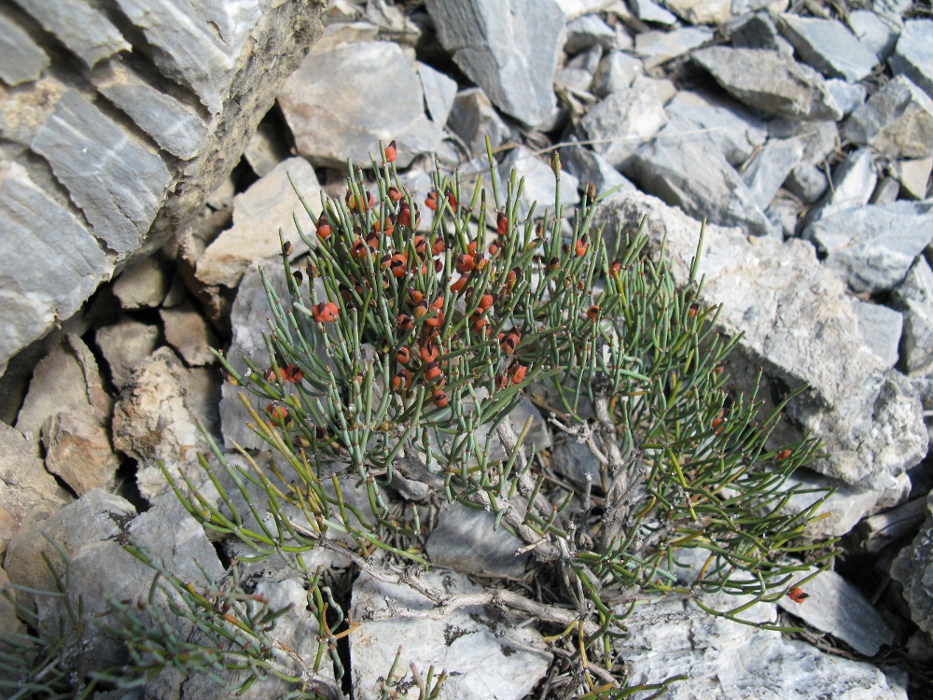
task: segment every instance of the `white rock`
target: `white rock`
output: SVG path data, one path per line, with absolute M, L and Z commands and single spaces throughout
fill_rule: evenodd
M 855 297 L 850 297 L 852 309 L 858 321 L 858 327 L 866 344 L 875 355 L 879 357 L 887 368 L 892 368 L 898 362 L 898 347 L 900 342 L 903 323 L 903 317 L 901 313 L 882 305 L 863 301 Z

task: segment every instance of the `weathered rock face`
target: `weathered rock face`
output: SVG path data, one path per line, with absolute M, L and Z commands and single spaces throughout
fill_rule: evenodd
M 909 606 L 913 621 L 928 634 L 933 634 L 933 495 L 927 501 L 927 514 L 925 523 L 910 545 L 902 550 L 892 565 L 890 573 L 892 578 L 902 584 L 904 588 L 903 595 Z
M 706 303 L 723 306 L 717 324 L 727 335 L 744 334 L 736 352 L 740 360 L 755 368 L 762 367 L 776 394 L 807 384 L 811 388 L 788 405 L 786 415 L 798 428 L 822 438 L 829 456 L 812 464 L 816 470 L 854 485 L 890 488 L 898 474 L 918 463 L 926 453 L 928 440 L 920 403 L 901 374 L 884 372 L 880 360 L 864 345 L 840 280 L 820 266 L 809 244 L 798 240 L 749 239 L 736 230 L 707 226 L 699 273 L 706 276 L 702 294 Z M 622 225 L 632 231 L 645 216 L 652 239 L 658 242 L 666 237 L 666 254 L 671 258 L 675 277 L 685 283 L 698 240 L 700 223 L 648 196 L 635 192 L 624 192 L 600 214 L 610 232 Z M 846 356 L 846 362 L 825 362 L 819 358 Z M 800 433 L 786 425 L 787 438 Z
M 45 334 L 55 322 L 70 317 L 95 288 L 134 258 L 148 254 L 194 214 L 234 166 L 263 114 L 268 110 L 282 81 L 294 68 L 318 32 L 322 3 L 234 3 L 221 0 L 196 6 L 171 0 L 155 5 L 129 0 L 92 4 L 73 2 L 60 5 L 20 0 L 21 14 L 3 15 L 3 78 L 8 87 L 0 87 L 0 137 L 6 142 L 0 161 L 0 296 L 0 323 L 6 331 L 0 339 L 0 373 L 11 356 Z M 62 46 L 78 60 L 56 60 L 55 78 L 49 73 L 50 55 Z

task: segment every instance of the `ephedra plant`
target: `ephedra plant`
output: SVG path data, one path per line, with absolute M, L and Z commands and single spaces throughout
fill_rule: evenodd
M 244 373 L 224 361 L 227 378 L 251 397 L 252 428 L 281 456 L 279 469 L 232 465 L 212 441 L 214 459 L 201 459 L 221 497 L 218 502 L 202 494 L 195 479 L 169 480 L 188 511 L 217 536 L 237 537 L 256 561 L 278 554 L 303 578 L 321 630 L 316 655 L 306 658 L 275 644 L 277 615 L 238 586 L 236 561 L 226 582 L 193 585 L 162 569 L 160 587 L 175 601 L 173 611 L 203 630 L 201 643 L 187 647 L 171 639 L 169 622 L 143 634 L 139 610 L 128 604 L 115 610 L 139 670 L 152 674 L 167 664 L 194 674 L 238 670 L 242 682 L 273 674 L 294 684 L 294 695 L 339 697 L 340 690 L 320 676 L 327 664 L 344 673 L 337 646 L 356 626 L 325 584 L 326 573 L 304 562 L 316 547 L 338 551 L 375 576 L 411 585 L 440 606 L 458 603 L 421 581 L 415 571 L 431 566 L 421 547 L 425 510 L 440 501 L 490 512 L 490 528 L 510 531 L 563 602 L 530 599 L 526 592 L 500 591 L 495 600 L 508 610 L 534 618 L 554 649 L 568 697 L 617 698 L 631 694 L 613 641 L 625 635 L 625 619 L 638 602 L 668 593 L 689 596 L 711 613 L 740 621 L 752 604 L 785 596 L 807 550 L 813 564 L 825 550 L 799 540 L 822 500 L 795 514 L 785 512 L 787 476 L 813 458 L 818 445 L 810 439 L 776 449 L 767 442 L 779 415 L 762 416 L 756 402 L 726 391 L 723 362 L 733 344 L 712 330 L 717 310 L 702 305 L 696 260 L 687 287 L 676 286 L 663 255 L 649 255 L 648 239 L 639 232 L 617 232 L 611 246 L 592 223 L 600 200 L 591 189 L 568 218 L 560 205 L 560 162 L 552 157 L 558 192 L 554 209 L 519 216 L 522 182 L 498 183 L 490 153 L 491 182 L 466 189 L 458 178 L 436 174 L 428 199 L 417 202 L 399 183 L 392 144 L 372 164 L 375 183 L 367 188 L 361 171 L 351 173 L 344 201 L 326 199 L 313 228 L 296 231 L 311 251 L 297 261 L 283 235 L 283 269 L 263 271 L 271 309 L 265 358 L 251 358 Z M 527 443 L 530 422 L 514 426 L 509 415 L 530 389 L 553 430 L 585 444 L 600 463 L 600 474 L 577 493 L 556 490 Z M 414 673 L 418 697 L 444 697 L 442 668 Z M 403 649 L 382 687 L 385 698 L 396 697 L 409 664 Z M 239 510 L 223 485 L 249 482 L 264 495 Z M 703 562 L 686 585 L 671 572 L 686 549 Z M 736 594 L 735 607 L 712 610 L 704 601 L 709 591 Z M 364 507 L 353 506 L 344 491 L 354 487 L 365 493 Z M 288 294 L 277 295 L 271 277 L 284 274 Z M 400 492 L 408 496 L 401 509 L 389 507 Z M 158 569 L 145 551 L 131 551 Z

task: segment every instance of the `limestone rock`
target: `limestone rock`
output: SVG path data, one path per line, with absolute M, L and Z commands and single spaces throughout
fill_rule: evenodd
M 564 24 L 563 12 L 554 0 L 510 0 L 503 2 L 492 0 L 457 0 L 446 2 L 428 0 L 427 8 L 435 24 L 440 42 L 461 69 L 476 85 L 480 86 L 498 108 L 521 122 L 532 126 L 542 123 L 550 117 L 556 105 L 552 84 L 558 60 L 559 40 Z
M 742 178 L 748 187 L 756 204 L 762 209 L 767 208 L 780 187 L 803 156 L 804 144 L 798 140 L 780 140 L 772 139 L 761 149 L 742 174 Z
M 829 185 L 828 179 L 820 169 L 808 162 L 802 162 L 793 168 L 784 183 L 785 188 L 800 199 L 805 204 L 812 204 L 819 200 L 825 193 Z
M 886 368 L 892 368 L 898 362 L 898 347 L 900 342 L 903 323 L 903 317 L 901 313 L 885 306 L 863 301 L 855 297 L 850 297 L 852 308 L 858 322 L 858 327 L 866 344 L 876 356 L 880 358 Z
M 904 279 L 912 263 L 933 238 L 933 220 L 928 213 L 933 207 L 933 203 L 897 201 L 891 204 L 848 207 L 841 205 L 828 208 L 804 230 L 803 237 L 814 242 L 825 257 L 825 265 L 844 279 L 851 289 L 857 292 L 877 292 L 891 290 Z
M 734 48 L 766 49 L 780 52 L 788 56 L 793 56 L 793 47 L 779 34 L 776 26 L 770 15 L 766 12 L 758 12 L 739 19 L 730 25 L 730 42 Z
M 665 0 L 664 5 L 682 19 L 692 24 L 707 25 L 711 24 L 718 25 L 728 21 L 732 15 L 732 0 Z
M 42 460 L 38 457 L 35 442 L 24 437 L 22 433 L 0 421 L 0 553 L 5 550 L 8 542 L 21 529 L 46 519 L 73 500 L 73 496 L 56 482 L 55 478 L 45 470 Z
M 928 190 L 930 176 L 933 171 L 933 156 L 924 158 L 899 161 L 894 170 L 906 197 L 913 199 L 924 199 Z
M 370 155 L 379 153 L 379 140 L 387 145 L 394 139 L 398 145 L 397 165 L 404 168 L 415 156 L 435 150 L 441 136 L 441 128 L 425 116 L 421 81 L 414 64 L 396 43 L 388 42 L 368 42 L 312 51 L 298 70 L 289 77 L 278 96 L 279 104 L 294 136 L 298 152 L 317 165 L 344 168 L 348 159 L 356 166 L 370 167 Z
M 712 74 L 720 85 L 742 103 L 770 114 L 800 120 L 838 120 L 842 117 L 841 111 L 832 98 L 822 76 L 812 69 L 797 63 L 792 59 L 774 51 L 723 47 L 719 46 L 699 50 L 693 53 L 693 60 Z
M 867 95 L 867 91 L 865 87 L 859 84 L 852 84 L 840 79 L 830 79 L 825 82 L 832 97 L 839 107 L 844 116 L 848 116 L 865 102 Z
M 931 51 L 931 38 L 933 38 L 933 20 L 927 19 L 915 19 L 905 21 L 903 30 L 898 38 L 894 52 L 890 59 L 890 65 L 895 75 L 905 75 L 926 92 L 928 96 L 933 97 L 933 51 Z
M 5 332 L 0 335 L 0 373 L 4 372 L 8 360 L 18 351 L 43 335 L 56 321 L 72 316 L 102 280 L 107 279 L 114 268 L 96 240 L 84 227 L 76 215 L 52 197 L 35 182 L 24 167 L 15 163 L 0 163 L 0 228 L 4 233 L 0 238 L 0 315 Z
M 125 270 L 113 283 L 112 289 L 122 308 L 130 310 L 157 307 L 161 304 L 169 290 L 171 283 L 168 266 L 165 262 L 154 256 L 141 261 Z
M 877 13 L 867 10 L 857 9 L 848 13 L 847 22 L 853 33 L 864 47 L 871 51 L 882 61 L 886 60 L 893 50 L 899 35 L 903 28 L 903 23 L 899 18 L 895 18 L 888 14 Z
M 676 16 L 659 5 L 652 0 L 632 0 L 631 7 L 636 17 L 644 22 L 649 22 L 666 26 L 671 26 L 675 24 L 677 20 Z
M 892 301 L 896 307 L 903 309 L 904 326 L 901 341 L 901 355 L 904 368 L 910 376 L 923 376 L 931 373 L 933 369 L 933 271 L 923 256 L 919 256 L 910 268 L 903 282 L 894 290 Z
M 130 319 L 122 319 L 116 324 L 102 327 L 96 332 L 95 340 L 110 368 L 112 382 L 117 389 L 121 389 L 137 364 L 148 356 L 155 350 L 159 335 L 158 326 L 146 324 Z
M 47 31 L 54 35 L 84 62 L 88 67 L 92 67 L 103 59 L 122 51 L 128 51 L 132 48 L 115 25 L 96 7 L 81 0 L 64 0 L 54 3 L 48 3 L 41 0 L 16 0 L 17 4 L 37 21 Z
M 193 366 L 213 364 L 217 358 L 210 352 L 210 348 L 217 348 L 219 344 L 217 338 L 207 323 L 204 317 L 189 300 L 180 306 L 170 309 L 160 309 L 160 316 L 164 325 L 166 341 L 176 349 L 187 364 Z
M 801 59 L 818 70 L 825 76 L 831 78 L 842 78 L 850 82 L 856 82 L 868 76 L 878 61 L 877 55 L 862 45 L 843 23 L 832 20 L 802 17 L 794 14 L 786 13 L 779 16 L 779 25 L 782 32 L 794 47 Z
M 487 572 L 510 576 L 520 576 L 530 556 L 528 552 L 516 557 L 516 551 L 523 546 L 523 542 L 501 528 L 494 530 L 495 516 L 484 511 L 468 509 L 455 503 L 442 508 L 438 515 L 437 524 L 425 544 L 430 559 L 433 564 L 469 574 Z
M 845 138 L 857 144 L 869 145 L 879 152 L 892 158 L 924 158 L 933 155 L 933 101 L 906 76 L 900 74 L 875 93 L 866 104 L 856 110 L 847 121 L 842 133 Z
M 600 62 L 593 79 L 592 89 L 599 97 L 605 97 L 610 94 L 628 88 L 643 71 L 643 61 L 623 51 L 612 51 L 605 55 Z
M 112 489 L 120 463 L 111 446 L 108 432 L 92 414 L 68 412 L 55 414 L 48 419 L 42 427 L 42 441 L 45 452 L 46 470 L 62 479 L 79 497 L 96 488 Z
M 638 606 L 625 623 L 631 634 L 617 645 L 618 652 L 631 666 L 630 683 L 656 683 L 677 674 L 688 675 L 688 680 L 672 684 L 666 695 L 673 700 L 688 700 L 709 697 L 731 700 L 772 697 L 790 700 L 806 700 L 826 696 L 850 698 L 854 700 L 906 700 L 906 692 L 894 684 L 875 666 L 822 652 L 806 642 L 788 639 L 777 632 L 764 630 L 708 615 L 693 603 L 677 599 L 666 599 L 650 605 Z M 774 604 L 758 604 L 750 613 L 758 620 L 774 620 Z M 703 602 L 724 609 L 737 606 L 740 601 L 727 595 Z
M 903 585 L 903 596 L 909 607 L 912 620 L 923 630 L 929 634 L 933 634 L 933 586 L 930 581 L 933 577 L 933 496 L 928 496 L 926 521 L 914 540 L 898 554 L 891 567 L 890 574 L 892 578 Z
M 448 127 L 465 143 L 474 157 L 485 157 L 485 137 L 489 137 L 492 147 L 496 148 L 512 138 L 512 132 L 495 110 L 489 99 L 480 88 L 469 88 L 456 94 L 448 120 Z
M 635 51 L 644 61 L 646 70 L 652 68 L 685 54 L 713 40 L 713 32 L 706 28 L 696 27 L 685 27 L 665 32 L 659 31 L 651 31 L 638 34 L 635 43 Z
M 457 85 L 456 81 L 426 64 L 421 62 L 417 62 L 417 68 L 423 91 L 428 114 L 435 123 L 442 126 L 447 123 L 457 92 Z
M 581 183 L 592 183 L 599 195 L 617 187 L 624 188 L 634 188 L 633 184 L 613 167 L 606 159 L 583 146 L 566 146 L 560 149 L 561 165 Z
M 773 382 L 778 395 L 807 383 L 809 391 L 791 402 L 786 410 L 791 421 L 780 423 L 774 437 L 783 444 L 799 439 L 801 430 L 810 430 L 823 441 L 828 456 L 811 464 L 817 471 L 866 488 L 892 488 L 899 474 L 918 463 L 926 453 L 928 438 L 919 401 L 898 373 L 885 373 L 879 360 L 865 347 L 840 280 L 817 261 L 809 244 L 794 238 L 784 243 L 768 238 L 748 238 L 738 230 L 706 226 L 706 237 L 698 274 L 707 277 L 703 289 L 703 303 L 723 304 L 717 327 L 728 335 L 745 332 L 732 356 L 735 367 L 746 362 L 752 379 L 761 367 L 768 385 Z M 596 219 L 612 232 L 620 225 L 632 229 L 646 216 L 651 237 L 657 243 L 666 236 L 666 248 L 675 278 L 685 284 L 700 230 L 700 223 L 646 195 L 626 191 L 607 205 Z M 757 396 L 768 396 L 770 389 L 763 385 Z M 828 360 L 837 357 L 847 357 L 846 363 Z
M 283 233 L 285 240 L 292 242 L 296 252 L 307 248 L 296 232 L 293 216 L 297 217 L 302 230 L 308 235 L 313 234 L 315 223 L 321 209 L 321 188 L 313 169 L 304 158 L 293 158 L 279 164 L 273 171 L 233 199 L 233 226 L 219 235 L 207 248 L 197 261 L 196 276 L 204 285 L 221 285 L 235 289 L 246 269 L 253 261 L 275 255 L 281 251 L 279 231 Z M 313 219 L 306 213 L 288 177 L 314 213 Z
M 415 665 L 424 678 L 429 666 L 434 666 L 437 673 L 442 667 L 449 673 L 443 691 L 448 697 L 463 700 L 486 700 L 491 697 L 507 700 L 521 700 L 545 674 L 551 658 L 541 640 L 541 635 L 531 625 L 515 626 L 515 620 L 494 618 L 481 606 L 458 609 L 438 619 L 418 619 L 406 616 L 406 611 L 429 615 L 432 605 L 428 600 L 408 587 L 376 581 L 364 573 L 354 583 L 351 615 L 362 624 L 350 638 L 353 688 L 358 696 L 377 693 L 377 678 L 385 676 L 401 644 L 402 654 L 398 668 L 403 675 L 400 698 L 414 699 L 418 693 L 417 685 L 407 683 L 410 663 Z M 477 593 L 480 589 L 460 574 L 431 572 L 423 575 L 424 582 L 450 595 Z M 383 619 L 387 610 L 387 597 L 398 611 L 398 617 Z
M 556 187 L 554 174 L 549 165 L 534 155 L 524 146 L 512 150 L 504 160 L 498 171 L 500 182 L 507 182 L 511 171 L 515 169 L 517 178 L 525 178 L 523 201 L 519 203 L 519 216 L 523 218 L 528 215 L 532 202 L 536 202 L 535 215 L 540 217 L 546 208 L 553 213 L 555 205 Z M 561 203 L 567 211 L 580 201 L 577 178 L 568 172 L 561 172 Z
M 28 33 L 4 16 L 0 16 L 0 79 L 10 87 L 37 80 L 43 71 L 49 64 L 50 60 L 43 50 L 33 42 Z
M 596 141 L 592 149 L 615 167 L 622 167 L 636 150 L 659 131 L 666 121 L 663 101 L 656 92 L 643 85 L 630 87 L 610 94 L 600 103 L 590 110 L 581 121 L 579 126 L 586 140 Z

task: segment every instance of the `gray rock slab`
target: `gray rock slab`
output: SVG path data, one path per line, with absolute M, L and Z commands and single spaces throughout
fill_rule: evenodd
M 397 44 L 390 42 L 365 42 L 312 51 L 298 69 L 288 78 L 277 98 L 293 135 L 299 154 L 308 158 L 316 165 L 344 168 L 348 159 L 356 166 L 371 167 L 370 155 L 379 153 L 379 140 L 386 145 L 396 139 L 398 147 L 397 166 L 406 167 L 416 155 L 432 151 L 441 139 L 441 127 L 426 117 L 421 80 L 414 63 Z M 345 88 L 350 84 L 355 86 L 351 92 Z
M 623 166 L 637 149 L 659 131 L 666 121 L 663 102 L 655 90 L 633 86 L 610 94 L 603 101 L 592 108 L 580 122 L 579 126 L 586 140 L 594 141 L 593 150 L 617 168 Z
M 835 78 L 827 80 L 827 86 L 830 93 L 842 112 L 844 116 L 848 116 L 865 102 L 867 95 L 867 90 L 863 85 L 849 83 L 844 80 Z
M 30 36 L 21 27 L 6 16 L 0 16 L 0 79 L 10 87 L 26 82 L 38 80 L 43 70 L 50 64 L 50 59 L 40 47 L 34 43 Z
M 785 239 L 795 236 L 797 227 L 803 207 L 795 198 L 780 190 L 764 212 L 772 224 L 779 229 Z
M 592 73 L 582 69 L 565 67 L 558 69 L 555 73 L 554 81 L 555 85 L 573 93 L 584 94 L 589 92 L 593 77 Z
M 584 15 L 601 11 L 615 4 L 615 0 L 557 0 L 558 5 L 564 13 L 568 22 Z
M 32 142 L 32 149 L 48 161 L 56 177 L 68 190 L 70 198 L 80 208 L 92 226 L 95 235 L 122 260 L 139 247 L 163 202 L 165 188 L 170 178 L 170 173 L 160 156 L 152 149 L 128 137 L 116 123 L 75 90 L 68 90 L 59 100 L 52 116 Z
M 512 139 L 512 131 L 501 118 L 481 88 L 469 88 L 458 93 L 455 98 L 447 124 L 449 129 L 457 135 L 469 149 L 473 156 L 485 156 L 485 137 L 489 137 L 491 145 L 495 148 Z
M 816 165 L 822 167 L 826 158 L 839 147 L 839 134 L 837 125 L 834 121 L 802 122 L 779 118 L 768 120 L 767 127 L 768 134 L 775 138 L 796 138 L 803 141 L 805 145 L 803 160 Z
M 110 369 L 111 379 L 117 390 L 121 389 L 137 364 L 147 357 L 155 350 L 159 335 L 159 326 L 142 323 L 131 319 L 122 319 L 115 324 L 101 327 L 95 334 L 95 341 Z
M 568 437 L 567 440 L 554 446 L 551 455 L 551 465 L 554 470 L 563 475 L 582 491 L 585 489 L 588 477 L 594 486 L 600 487 L 602 482 L 601 477 L 602 473 L 599 461 L 586 445 Z
M 108 599 L 133 601 L 151 586 L 155 572 L 122 548 L 120 543 L 129 537 L 180 577 L 198 585 L 219 580 L 224 571 L 203 529 L 182 507 L 172 493 L 139 516 L 127 500 L 98 489 L 90 492 L 45 521 L 41 528 L 34 526 L 19 533 L 10 544 L 4 565 L 12 582 L 40 590 L 55 590 L 55 581 L 42 556 L 46 556 L 60 577 L 64 574 L 64 564 L 55 544 L 69 560 L 71 596 L 83 598 L 83 613 L 88 616 L 107 611 Z M 92 626 L 86 630 L 79 644 L 71 642 L 69 657 L 75 671 L 83 677 L 89 672 L 119 666 L 129 660 L 121 642 Z M 34 602 L 40 620 L 50 625 L 65 621 L 67 613 L 62 597 L 35 595 Z M 156 595 L 154 603 L 168 612 L 165 597 Z
M 19 431 L 0 421 L 0 554 L 5 550 L 10 539 L 22 529 L 44 520 L 72 501 L 73 497 L 46 469 L 38 453 L 38 441 L 26 437 Z
M 14 162 L 0 164 L 0 245 L 0 300 L 4 332 L 0 334 L 0 373 L 4 370 L 9 359 L 23 347 L 43 336 L 54 322 L 71 317 L 102 280 L 109 277 L 113 269 L 113 263 L 77 217 L 42 189 L 22 166 Z
M 844 642 L 860 654 L 869 657 L 875 656 L 883 646 L 893 644 L 895 636 L 893 631 L 881 615 L 865 598 L 860 591 L 834 571 L 828 570 L 822 572 L 801 586 L 809 596 L 799 604 L 786 597 L 778 599 L 777 606 L 803 620 L 807 625 L 827 633 Z M 819 569 L 810 569 L 794 576 L 800 581 Z
M 354 583 L 352 598 L 352 618 L 361 625 L 350 637 L 351 673 L 354 690 L 358 697 L 377 696 L 379 677 L 385 678 L 401 644 L 402 650 L 398 669 L 403 690 L 399 697 L 414 700 L 419 693 L 408 669 L 414 663 L 423 678 L 431 665 L 435 667 L 435 676 L 442 668 L 447 670 L 448 678 L 444 686 L 445 697 L 461 700 L 519 700 L 527 695 L 547 671 L 551 656 L 537 631 L 531 625 L 517 626 L 513 617 L 492 617 L 486 608 L 478 606 L 459 609 L 441 616 L 431 617 L 431 602 L 408 587 L 376 581 L 364 573 Z M 465 576 L 452 572 L 430 572 L 421 576 L 425 582 L 449 595 L 479 593 L 481 589 L 468 581 Z M 388 604 L 391 600 L 397 614 L 389 613 Z
M 566 146 L 560 149 L 561 165 L 581 183 L 592 183 L 599 195 L 616 187 L 625 188 L 634 188 L 633 184 L 611 165 L 606 159 L 583 146 Z
M 233 226 L 222 232 L 206 249 L 197 261 L 195 275 L 205 285 L 221 285 L 234 289 L 251 263 L 275 255 L 281 251 L 279 233 L 280 229 L 286 240 L 292 242 L 296 253 L 306 249 L 295 228 L 295 216 L 305 234 L 313 233 L 315 220 L 321 209 L 321 187 L 311 165 L 304 158 L 292 158 L 279 164 L 269 173 L 233 199 Z M 313 220 L 307 214 L 290 182 L 289 177 L 315 215 Z
M 644 61 L 646 69 L 653 68 L 685 54 L 711 41 L 715 35 L 711 30 L 699 27 L 684 27 L 668 31 L 651 31 L 638 34 L 635 41 L 635 51 Z
M 207 124 L 190 108 L 149 84 L 122 63 L 112 61 L 107 64 L 106 70 L 95 74 L 95 85 L 99 92 L 130 117 L 142 130 L 148 134 L 165 150 L 183 160 L 190 160 L 197 155 L 208 132 Z
M 890 176 L 886 176 L 879 181 L 869 201 L 872 204 L 887 204 L 896 201 L 900 192 L 901 186 L 897 179 Z
M 793 168 L 784 184 L 785 187 L 805 204 L 811 204 L 819 200 L 827 190 L 829 182 L 823 171 L 810 163 L 804 161 Z
M 811 244 L 794 238 L 783 243 L 771 238 L 750 238 L 740 230 L 708 225 L 698 272 L 705 277 L 702 302 L 722 306 L 717 328 L 730 336 L 743 331 L 728 370 L 733 376 L 744 362 L 752 380 L 761 367 L 766 381 L 778 380 L 785 389 L 808 385 L 809 392 L 792 401 L 785 410 L 790 420 L 779 424 L 774 439 L 785 444 L 800 439 L 800 431 L 810 430 L 824 442 L 827 456 L 812 463 L 814 470 L 865 488 L 894 488 L 897 476 L 920 461 L 926 453 L 928 438 L 919 401 L 900 374 L 886 371 L 862 340 L 842 282 L 816 259 Z M 597 224 L 606 223 L 606 231 L 637 227 L 646 216 L 652 241 L 658 242 L 666 237 L 666 250 L 675 279 L 686 283 L 700 230 L 700 222 L 648 195 L 624 191 L 597 214 Z M 764 385 L 757 396 L 766 397 L 770 390 Z M 847 362 L 827 361 L 846 356 Z
M 100 61 L 122 51 L 128 51 L 132 48 L 115 25 L 99 10 L 93 5 L 82 0 L 64 0 L 52 3 L 39 0 L 15 0 L 18 5 L 35 19 L 44 29 L 52 34 L 83 61 L 88 67 L 92 67 Z
M 904 74 L 929 95 L 933 98 L 933 42 L 933 20 L 927 19 L 914 19 L 905 21 L 903 30 L 898 38 L 894 51 L 889 60 L 892 69 L 895 75 Z
M 874 53 L 880 61 L 886 60 L 893 50 L 899 35 L 903 28 L 903 22 L 898 18 L 885 14 L 863 9 L 856 9 L 848 13 L 847 22 L 850 29 L 863 46 Z
M 720 85 L 742 103 L 770 114 L 797 120 L 840 120 L 843 114 L 833 99 L 822 76 L 811 68 L 798 63 L 776 51 L 715 46 L 694 52 L 693 60 L 712 74 Z
M 901 344 L 901 354 L 904 367 L 909 376 L 922 376 L 930 374 L 933 369 L 933 271 L 924 257 L 920 255 L 911 266 L 903 282 L 893 291 L 892 302 L 895 307 L 903 310 L 904 323 Z
M 442 125 L 447 123 L 457 92 L 457 82 L 429 65 L 419 61 L 416 65 L 421 82 L 428 114 L 435 123 Z
M 587 14 L 567 22 L 565 29 L 566 36 L 563 50 L 568 56 L 573 56 L 594 46 L 609 50 L 614 48 L 616 37 L 615 30 L 611 27 L 597 14 Z
M 652 142 L 637 151 L 623 171 L 644 191 L 659 197 L 670 205 L 679 207 L 689 215 L 707 219 L 716 224 L 738 226 L 754 237 L 774 234 L 774 228 L 737 172 L 717 153 L 686 136 L 668 132 L 666 126 Z M 696 167 L 696 163 L 705 163 L 701 170 Z
M 677 17 L 673 14 L 652 0 L 633 0 L 629 4 L 633 13 L 636 17 L 644 22 L 650 22 L 666 26 L 673 26 L 677 21 Z
M 794 47 L 800 59 L 812 66 L 828 78 L 842 78 L 850 82 L 856 82 L 868 76 L 878 62 L 877 54 L 863 46 L 859 41 L 843 23 L 833 20 L 804 17 L 784 12 L 778 19 L 778 25 L 783 34 Z
M 603 57 L 594 75 L 592 89 L 599 97 L 604 97 L 611 93 L 628 88 L 632 83 L 643 71 L 643 61 L 623 51 L 611 51 Z
M 672 684 L 665 697 L 675 700 L 691 700 L 714 697 L 723 700 L 743 700 L 749 698 L 771 698 L 785 700 L 814 700 L 821 697 L 842 697 L 853 700 L 906 700 L 906 691 L 894 684 L 875 666 L 825 653 L 805 642 L 787 638 L 778 633 L 711 616 L 698 608 L 695 603 L 676 599 L 665 599 L 653 604 L 638 606 L 625 623 L 630 635 L 617 645 L 617 652 L 630 666 L 629 683 L 656 683 L 677 674 L 685 674 L 689 679 Z M 761 604 L 744 613 L 762 621 L 776 619 L 774 604 Z M 722 595 L 703 602 L 719 609 L 728 609 L 741 604 L 739 599 Z
M 447 1 L 429 0 L 426 7 L 434 22 L 440 43 L 466 75 L 488 95 L 491 101 L 503 112 L 530 126 L 542 123 L 550 117 L 556 106 L 552 83 L 558 60 L 558 39 L 564 27 L 564 15 L 555 0 L 459 0 Z
M 768 133 L 764 122 L 743 106 L 708 92 L 681 90 L 664 107 L 670 129 L 685 132 L 695 132 L 689 135 L 689 139 L 704 141 L 721 153 L 728 162 L 736 167 L 744 163 L 765 143 Z
M 933 155 L 933 101 L 906 76 L 899 75 L 882 87 L 862 106 L 857 109 L 846 122 L 842 132 L 843 137 L 855 143 L 869 145 L 890 158 L 923 158 Z
M 770 139 L 748 165 L 741 175 L 743 180 L 748 187 L 756 204 L 762 209 L 766 209 L 785 180 L 803 156 L 804 145 L 800 140 L 792 139 L 788 140 Z
M 530 556 L 528 552 L 516 557 L 516 551 L 523 546 L 523 542 L 502 528 L 494 530 L 495 518 L 494 513 L 466 508 L 459 503 L 445 505 L 438 514 L 436 526 L 426 542 L 426 549 L 433 564 L 469 574 L 484 572 L 516 577 L 521 575 Z
M 243 154 L 255 174 L 261 178 L 267 175 L 280 163 L 290 158 L 290 150 L 281 128 L 273 122 L 263 121 L 258 126 L 255 133 L 250 139 L 246 146 Z
M 885 367 L 892 368 L 898 362 L 898 352 L 904 320 L 903 315 L 899 312 L 885 306 L 861 300 L 856 297 L 851 297 L 850 301 L 858 322 L 858 327 L 866 344 L 873 353 L 882 360 Z
M 132 310 L 158 307 L 163 301 L 171 286 L 170 270 L 165 261 L 161 260 L 156 256 L 152 256 L 125 269 L 114 281 L 111 288 L 123 309 Z
M 515 170 L 517 178 L 525 180 L 523 201 L 519 203 L 519 216 L 523 218 L 529 214 L 532 203 L 536 203 L 535 216 L 542 216 L 545 209 L 553 213 L 555 208 L 556 188 L 554 173 L 549 165 L 525 147 L 522 146 L 512 150 L 500 165 L 498 173 L 501 182 L 507 182 L 511 171 Z M 578 179 L 564 170 L 561 174 L 561 205 L 567 210 L 580 201 Z
M 732 0 L 664 0 L 664 5 L 684 21 L 697 25 L 718 25 L 726 22 L 732 17 Z
M 894 172 L 901 185 L 904 195 L 911 199 L 921 199 L 925 198 L 929 188 L 930 175 L 933 170 L 933 156 L 924 158 L 899 161 L 894 168 Z
M 189 397 L 190 376 L 181 361 L 170 348 L 162 346 L 136 367 L 130 379 L 124 386 L 113 412 L 113 446 L 139 462 L 136 478 L 141 495 L 150 500 L 168 491 L 170 487 L 157 463 L 161 459 L 177 479 L 179 466 L 189 466 L 196 464 L 198 451 L 207 452 L 207 446 L 195 422 L 197 415 L 192 412 L 190 404 L 193 396 Z M 192 469 L 195 476 L 199 474 L 198 469 Z
M 189 366 L 212 365 L 217 360 L 210 350 L 221 345 L 203 315 L 189 300 L 179 306 L 169 309 L 160 309 L 160 316 L 163 323 L 166 341 L 177 351 Z
M 933 497 L 928 495 L 926 521 L 912 542 L 900 552 L 892 564 L 889 575 L 903 586 L 903 597 L 909 608 L 912 620 L 928 634 L 933 634 L 933 576 Z
M 807 540 L 818 540 L 843 536 L 850 532 L 865 518 L 904 502 L 908 498 L 911 487 L 909 475 L 905 473 L 898 475 L 890 488 L 866 488 L 862 486 L 849 484 L 806 469 L 800 469 L 790 476 L 785 485 L 788 490 L 795 488 L 799 491 L 791 495 L 785 506 L 785 513 L 795 514 L 803 511 L 814 503 L 814 494 L 805 492 L 812 489 L 835 490 L 816 511 L 820 519 L 808 522 L 804 536 Z
M 776 51 L 781 51 L 787 43 L 780 35 L 770 14 L 766 12 L 758 12 L 736 20 L 730 27 L 729 39 L 732 47 L 739 48 L 762 49 Z
M 923 202 L 897 201 L 887 205 L 834 206 L 824 210 L 819 219 L 807 226 L 802 235 L 805 239 L 813 241 L 825 256 L 824 265 L 842 278 L 853 291 L 872 293 L 891 290 L 904 279 L 911 265 L 933 238 L 933 218 L 929 214 L 933 203 Z

